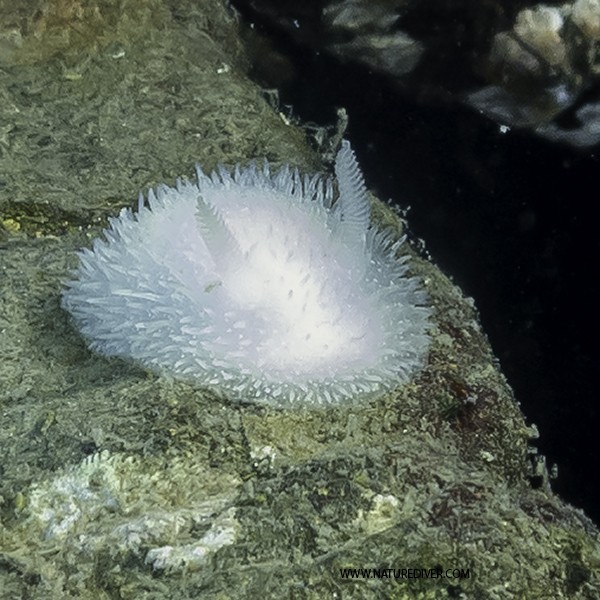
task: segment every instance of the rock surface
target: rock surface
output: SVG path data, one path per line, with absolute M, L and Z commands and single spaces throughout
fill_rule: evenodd
M 588 148 L 600 143 L 600 61 L 597 49 L 600 38 L 600 0 L 575 0 L 563 3 L 533 3 L 520 0 L 509 3 L 492 0 L 486 2 L 446 0 L 318 0 L 307 4 L 276 0 L 236 0 L 252 18 L 282 30 L 295 41 L 314 51 L 328 53 L 343 63 L 354 63 L 381 74 L 407 98 L 417 103 L 435 106 L 441 111 L 459 104 L 471 106 L 503 126 L 528 129 L 547 139 L 579 148 Z

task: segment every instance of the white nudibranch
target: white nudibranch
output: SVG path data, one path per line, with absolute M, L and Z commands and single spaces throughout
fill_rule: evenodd
M 338 197 L 334 200 L 334 181 L 321 175 L 304 176 L 286 166 L 273 175 L 267 166 L 236 167 L 232 173 L 223 168 L 208 176 L 197 168 L 197 182 L 178 181 L 175 188 L 161 186 L 139 200 L 137 212 L 124 208 L 92 246 L 79 252 L 79 265 L 63 294 L 62 303 L 93 350 L 105 355 L 132 359 L 148 368 L 206 386 L 238 400 L 263 402 L 283 406 L 295 404 L 333 404 L 394 388 L 403 383 L 426 361 L 430 310 L 418 279 L 408 274 L 407 257 L 397 255 L 403 240 L 370 224 L 370 206 L 363 178 L 349 143 L 344 141 L 334 163 Z

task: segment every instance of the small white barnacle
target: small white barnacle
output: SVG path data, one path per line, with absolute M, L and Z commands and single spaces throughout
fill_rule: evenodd
M 178 181 L 175 188 L 161 186 L 139 202 L 137 211 L 123 209 L 100 238 L 78 253 L 80 265 L 63 293 L 62 303 L 94 350 L 105 355 L 129 358 L 157 372 L 167 372 L 220 391 L 242 401 L 269 402 L 276 405 L 337 403 L 392 388 L 404 382 L 424 363 L 429 343 L 428 322 L 430 311 L 418 280 L 408 274 L 406 260 L 397 256 L 399 240 L 370 223 L 370 206 L 363 177 L 349 143 L 344 140 L 334 162 L 338 196 L 334 201 L 334 180 L 317 175 L 305 176 L 287 166 L 272 175 L 268 166 L 237 167 L 231 172 L 222 168 L 208 176 L 198 167 L 196 182 Z

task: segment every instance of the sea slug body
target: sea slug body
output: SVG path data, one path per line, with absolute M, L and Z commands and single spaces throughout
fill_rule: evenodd
M 281 406 L 337 403 L 390 389 L 406 381 L 426 360 L 430 311 L 418 279 L 407 274 L 406 258 L 397 256 L 402 241 L 370 224 L 370 206 L 363 178 L 348 141 L 343 141 L 335 162 L 337 197 L 334 202 L 334 181 L 318 175 L 304 176 L 286 166 L 272 175 L 267 164 L 262 169 L 253 165 L 230 172 L 223 168 L 208 176 L 198 168 L 196 182 L 178 181 L 176 188 L 161 186 L 140 200 L 137 211 L 125 208 L 90 248 L 79 251 L 79 266 L 64 292 L 62 302 L 93 350 L 105 355 L 129 358 L 155 371 L 181 377 L 243 401 L 265 402 Z

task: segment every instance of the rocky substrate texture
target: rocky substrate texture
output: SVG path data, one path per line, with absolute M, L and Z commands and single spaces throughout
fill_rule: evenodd
M 547 3 L 452 0 L 321 0 L 305 3 L 276 0 L 236 0 L 246 15 L 272 29 L 278 29 L 309 50 L 327 53 L 343 63 L 361 65 L 370 72 L 380 73 L 408 99 L 443 109 L 458 104 L 470 106 L 498 122 L 501 126 L 528 129 L 547 139 L 579 148 L 587 148 L 600 143 L 600 0 L 579 0 Z M 262 58 L 265 65 L 280 64 L 263 51 Z

